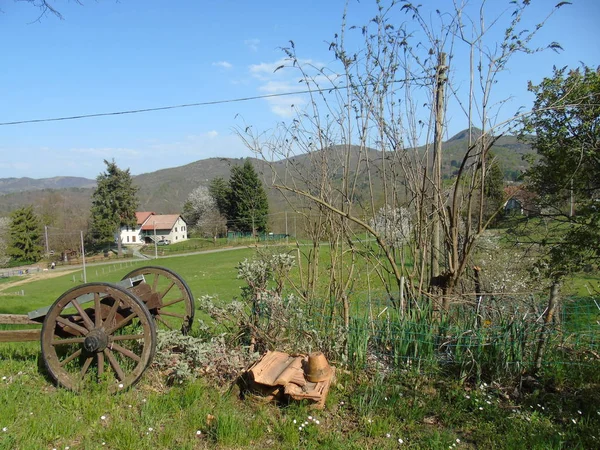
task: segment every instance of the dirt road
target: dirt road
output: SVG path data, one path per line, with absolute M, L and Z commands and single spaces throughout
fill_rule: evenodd
M 14 281 L 11 281 L 6 283 L 0 284 L 0 292 L 4 292 L 15 287 L 35 281 L 53 278 L 73 273 L 82 270 L 79 268 L 71 270 L 50 270 L 32 274 L 22 276 L 22 278 Z

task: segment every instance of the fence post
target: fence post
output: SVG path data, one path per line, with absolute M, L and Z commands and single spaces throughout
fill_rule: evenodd
M 551 287 L 550 294 L 541 329 L 536 353 L 534 370 L 537 372 L 541 367 L 545 347 L 547 339 L 548 330 L 553 319 L 558 300 L 559 284 L 555 281 Z

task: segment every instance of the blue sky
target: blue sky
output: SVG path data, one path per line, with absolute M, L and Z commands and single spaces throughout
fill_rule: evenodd
M 0 16 L 0 36 L 3 43 L 0 76 L 0 122 L 67 116 L 239 98 L 301 89 L 296 74 L 284 71 L 272 72 L 284 56 L 280 49 L 292 39 L 301 58 L 323 65 L 335 64 L 327 44 L 340 29 L 345 1 L 197 0 L 162 1 L 150 0 L 84 0 L 82 7 L 73 1 L 57 0 L 53 3 L 64 16 L 64 21 L 49 15 L 38 20 L 39 11 L 29 3 L 3 1 Z M 303 105 L 302 95 L 129 115 L 32 124 L 0 126 L 0 178 L 71 176 L 95 177 L 104 169 L 103 160 L 114 158 L 119 166 L 138 174 L 176 166 L 211 157 L 243 157 L 251 155 L 232 131 L 236 125 L 251 124 L 257 131 L 272 128 L 278 122 L 290 119 L 290 104 Z M 527 80 L 538 81 L 551 74 L 553 65 L 577 67 L 581 62 L 591 66 L 600 65 L 600 0 L 571 0 L 574 4 L 560 9 L 535 40 L 538 45 L 557 40 L 565 50 L 559 54 L 549 51 L 526 58 L 516 58 L 498 87 L 498 94 L 514 98 L 502 109 L 509 116 L 521 106 L 531 106 L 532 98 L 526 91 Z M 349 1 L 350 20 L 362 24 L 374 15 L 373 0 Z M 466 120 L 449 111 L 448 136 L 466 127 Z M 557 1 L 534 0 L 532 24 Z M 508 0 L 488 1 L 493 14 L 505 9 Z M 426 6 L 450 4 L 450 0 L 422 1 Z M 456 77 L 463 76 L 459 67 L 454 68 Z

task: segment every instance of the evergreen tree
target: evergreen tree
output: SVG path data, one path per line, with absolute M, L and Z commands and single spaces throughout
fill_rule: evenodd
M 217 208 L 220 214 L 227 217 L 229 210 L 228 200 L 229 194 L 230 189 L 228 183 L 221 177 L 216 177 L 211 181 L 208 189 L 210 194 L 214 200 Z
M 13 259 L 24 263 L 35 262 L 41 259 L 43 249 L 41 243 L 42 233 L 41 224 L 38 218 L 34 212 L 32 206 L 28 206 L 13 211 L 10 216 L 11 222 L 9 232 L 9 243 L 7 253 Z
M 502 216 L 500 209 L 502 208 L 504 201 L 504 174 L 501 166 L 495 157 L 495 155 L 490 151 L 487 155 L 487 168 L 486 172 L 484 194 L 485 198 L 484 215 L 485 222 L 493 216 L 492 225 L 496 224 Z
M 105 160 L 107 168 L 106 172 L 100 174 L 97 178 L 97 187 L 92 196 L 91 223 L 90 227 L 92 242 L 99 244 L 112 242 L 116 233 L 119 257 L 121 254 L 121 247 L 120 230 L 122 226 L 136 227 L 136 211 L 138 206 L 137 193 L 137 188 L 133 186 L 129 169 L 125 170 L 119 169 L 114 161 L 110 162 Z
M 247 161 L 241 166 L 232 167 L 229 183 L 229 189 L 227 200 L 229 208 L 227 216 L 228 220 L 228 227 L 245 232 L 252 232 L 254 235 L 257 231 L 264 232 L 267 228 L 268 201 L 266 192 L 253 166 L 249 160 L 245 160 Z

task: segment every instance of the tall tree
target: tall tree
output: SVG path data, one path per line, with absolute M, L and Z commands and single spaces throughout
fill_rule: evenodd
M 486 166 L 487 167 L 485 176 L 486 180 L 484 187 L 484 203 L 483 220 L 486 222 L 491 219 L 491 224 L 496 224 L 500 216 L 500 212 L 504 202 L 504 173 L 501 166 L 492 151 L 488 151 Z
M 238 166 L 232 167 L 227 201 L 229 207 L 228 220 L 228 227 L 241 231 L 247 232 L 250 231 L 254 234 L 258 231 L 265 231 L 267 227 L 268 203 L 267 194 L 259 177 L 250 161 L 246 160 L 242 166 Z
M 10 259 L 7 253 L 8 243 L 8 239 L 10 227 L 10 218 L 6 217 L 0 217 L 0 266 L 4 266 Z
M 214 198 L 210 193 L 208 188 L 204 186 L 199 186 L 190 193 L 184 205 L 182 216 L 190 228 L 202 235 L 211 237 L 215 239 L 221 233 L 225 230 L 226 221 L 225 217 L 220 214 Z
M 230 191 L 228 183 L 221 177 L 217 177 L 210 181 L 209 188 L 209 192 L 211 196 L 214 200 L 216 204 L 218 210 L 221 215 L 226 216 L 229 210 L 228 202 L 229 192 Z
M 138 206 L 137 188 L 133 186 L 132 179 L 129 169 L 123 170 L 119 169 L 114 160 L 110 162 L 105 160 L 106 170 L 97 177 L 97 187 L 92 196 L 91 219 L 90 229 L 92 241 L 99 244 L 109 242 L 117 238 L 119 257 L 122 253 L 122 244 L 120 234 L 120 228 L 126 226 L 132 228 L 136 226 L 136 210 Z
M 526 118 L 523 136 L 531 141 L 530 134 L 534 134 L 531 144 L 540 157 L 527 174 L 533 188 L 540 196 L 544 212 L 560 222 L 567 223 L 566 232 L 546 242 L 548 250 L 548 261 L 552 279 L 557 279 L 594 261 L 600 261 L 600 70 L 587 67 L 569 71 L 565 68 L 555 69 L 552 77 L 546 78 L 538 85 L 529 84 L 529 90 L 535 94 L 533 114 Z
M 42 234 L 41 225 L 39 219 L 33 211 L 33 206 L 28 206 L 15 210 L 10 216 L 11 221 L 9 235 L 8 255 L 14 260 L 22 262 L 37 262 L 41 257 L 43 249 L 41 243 Z

